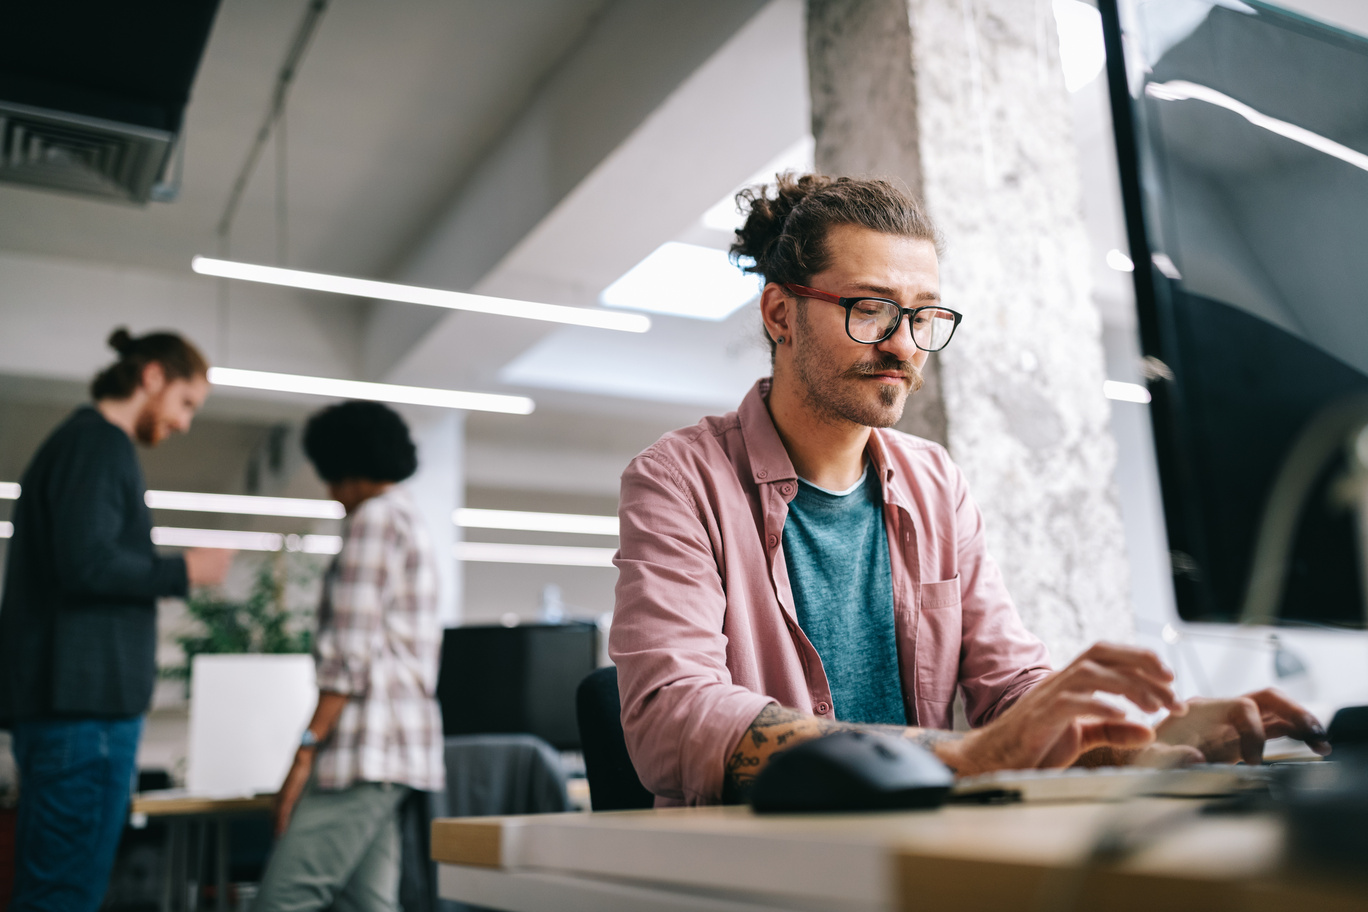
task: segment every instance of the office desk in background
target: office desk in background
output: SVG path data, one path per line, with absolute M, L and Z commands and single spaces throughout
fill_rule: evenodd
M 551 909 L 560 912 L 714 912 L 952 910 L 956 912 L 1184 910 L 1207 912 L 1304 909 L 1325 912 L 1368 909 L 1368 881 L 1326 880 L 1285 866 L 1281 823 L 1269 814 L 1201 815 L 1201 802 L 1179 799 L 1143 799 L 1122 805 L 1091 803 L 1046 805 L 954 806 L 927 812 L 816 816 L 757 816 L 740 807 L 437 820 L 433 825 L 432 852 L 440 867 L 441 897 L 516 912 Z M 1138 839 L 1135 850 L 1117 862 L 1082 866 L 1099 833 L 1119 822 Z
M 201 885 L 204 881 L 203 858 L 208 832 L 213 828 L 215 850 L 214 857 L 215 909 L 222 912 L 228 909 L 229 822 L 232 818 L 247 815 L 266 816 L 272 811 L 273 795 L 225 798 L 195 796 L 179 790 L 162 792 L 145 792 L 135 796 L 130 808 L 132 818 L 159 819 L 167 824 L 167 843 L 160 912 L 184 909 L 192 912 L 198 908 Z

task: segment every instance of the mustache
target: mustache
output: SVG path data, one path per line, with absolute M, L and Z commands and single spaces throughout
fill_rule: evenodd
M 924 384 L 924 378 L 920 369 L 910 361 L 902 360 L 892 355 L 886 355 L 878 360 L 867 362 L 857 362 L 845 371 L 845 378 L 856 379 L 891 372 L 901 373 L 908 379 L 911 392 L 917 392 Z

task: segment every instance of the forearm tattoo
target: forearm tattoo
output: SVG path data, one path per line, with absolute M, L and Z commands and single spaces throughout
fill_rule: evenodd
M 740 739 L 725 768 L 723 797 L 724 803 L 743 803 L 747 801 L 756 778 L 774 753 L 831 732 L 851 730 L 877 731 L 908 739 L 929 750 L 934 750 L 935 745 L 961 738 L 963 733 L 921 728 L 910 728 L 892 725 L 866 725 L 834 721 L 814 716 L 774 704 L 769 704 L 760 712 Z

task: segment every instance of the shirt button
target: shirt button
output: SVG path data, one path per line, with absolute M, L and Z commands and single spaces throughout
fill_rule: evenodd
M 767 478 L 768 474 L 767 470 L 762 469 L 757 472 L 757 477 L 762 478 Z
M 795 490 L 795 486 L 791 483 L 785 483 L 781 488 L 781 493 L 785 496 L 790 496 L 794 494 Z
M 818 703 L 815 708 L 818 715 L 824 715 L 830 711 L 830 706 L 827 702 L 823 701 Z
M 769 548 L 772 549 L 778 545 L 778 538 L 772 534 L 767 537 L 767 543 Z

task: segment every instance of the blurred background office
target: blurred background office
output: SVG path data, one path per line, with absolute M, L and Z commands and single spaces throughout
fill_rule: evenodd
M 403 412 L 419 445 L 421 470 L 410 483 L 443 555 L 442 617 L 448 626 L 611 621 L 618 473 L 663 432 L 733 408 L 768 364 L 754 303 L 758 288 L 727 261 L 736 190 L 786 169 L 892 175 L 923 196 L 948 237 L 944 295 L 967 319 L 903 424 L 949 445 L 987 515 L 990 542 L 1025 618 L 1062 664 L 1096 638 L 1135 640 L 1158 650 L 1176 670 L 1182 693 L 1235 694 L 1275 683 L 1322 715 L 1368 696 L 1363 634 L 1307 630 L 1237 630 L 1178 618 L 1149 425 L 1097 12 L 1086 0 L 687 0 L 482 0 L 464 3 L 228 0 L 125 8 L 68 0 L 31 13 L 33 37 L 0 67 L 0 558 L 19 474 L 40 441 L 81 400 L 111 328 L 172 329 L 196 340 L 219 370 L 194 433 L 142 454 L 159 546 L 223 545 L 242 551 L 223 594 L 161 605 L 160 683 L 139 764 L 184 782 L 189 736 L 185 651 L 296 650 L 341 525 L 298 445 L 303 419 L 328 400 L 358 394 L 327 381 L 365 381 Z M 488 299 L 447 299 L 424 288 L 650 318 L 587 326 L 463 309 Z M 212 626 L 219 606 L 252 602 L 292 613 L 281 641 Z M 1284 0 L 1279 5 L 1355 33 L 1368 35 L 1368 8 L 1356 0 Z M 377 279 L 405 289 L 338 284 L 331 276 Z

